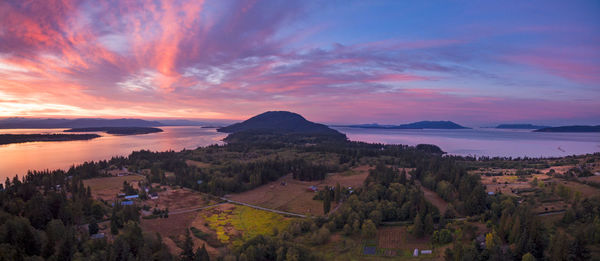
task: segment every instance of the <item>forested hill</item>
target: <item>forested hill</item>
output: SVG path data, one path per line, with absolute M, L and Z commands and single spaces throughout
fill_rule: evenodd
M 552 127 L 535 130 L 535 132 L 600 132 L 600 125 L 595 125 L 597 126 L 570 126 Z
M 63 132 L 105 132 L 109 134 L 122 135 L 130 135 L 147 134 L 151 133 L 162 132 L 163 130 L 158 128 L 148 127 L 91 127 L 87 128 L 72 128 Z
M 243 122 L 224 127 L 218 129 L 219 132 L 232 133 L 225 140 L 229 142 L 236 141 L 251 141 L 249 139 L 269 141 L 276 139 L 281 141 L 292 142 L 299 140 L 306 141 L 313 139 L 346 140 L 345 135 L 324 125 L 308 121 L 300 115 L 295 113 L 284 111 L 269 111 L 253 117 Z
M 460 125 L 451 121 L 421 121 L 412 123 L 399 125 L 389 125 L 369 124 L 349 125 L 344 127 L 362 128 L 385 129 L 468 129 L 468 128 Z
M 165 125 L 157 121 L 149 121 L 138 119 L 107 119 L 91 118 L 69 119 L 47 119 L 25 118 L 9 118 L 7 119 L 0 119 L 0 129 L 27 128 L 78 128 L 101 127 L 145 127 L 162 126 Z

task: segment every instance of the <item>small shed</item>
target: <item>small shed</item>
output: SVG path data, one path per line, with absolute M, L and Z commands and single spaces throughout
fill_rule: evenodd
M 158 199 L 159 197 L 157 193 L 155 192 L 151 194 L 150 197 L 152 200 Z
M 417 249 L 415 248 L 413 252 L 413 256 L 415 257 L 419 256 L 419 249 Z
M 313 185 L 314 186 L 309 186 L 307 189 L 308 191 L 313 192 L 317 192 L 318 190 L 318 188 L 317 187 Z
M 139 195 L 128 195 L 124 197 L 126 198 L 125 199 L 131 200 L 129 199 L 135 199 L 139 198 Z
M 101 239 L 105 237 L 105 234 L 103 233 L 96 233 L 98 234 L 94 234 L 90 236 L 93 239 Z
M 133 205 L 133 201 L 123 201 L 122 200 L 121 205 L 125 206 L 126 205 Z
M 432 250 L 422 250 L 421 249 L 420 254 L 424 255 L 422 254 L 432 254 Z

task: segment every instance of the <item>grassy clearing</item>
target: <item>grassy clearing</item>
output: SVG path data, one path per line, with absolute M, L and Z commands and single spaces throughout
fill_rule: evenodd
M 137 182 L 146 179 L 142 176 L 132 175 L 127 176 L 123 176 L 107 177 L 95 178 L 83 180 L 84 186 L 89 186 L 92 191 L 93 197 L 97 198 L 101 198 L 107 200 L 115 198 L 120 191 L 123 187 L 123 182 L 126 181 L 136 188 L 137 188 Z
M 241 245 L 243 241 L 251 238 L 257 235 L 273 235 L 276 228 L 279 232 L 287 227 L 292 220 L 281 215 L 244 206 L 236 206 L 232 209 L 223 209 L 215 208 L 208 211 L 208 213 L 204 213 L 204 218 L 212 230 L 216 231 L 217 237 L 222 243 L 231 243 L 234 245 Z

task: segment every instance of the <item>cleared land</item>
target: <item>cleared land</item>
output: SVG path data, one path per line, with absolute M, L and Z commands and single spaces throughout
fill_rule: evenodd
M 414 249 L 424 250 L 425 249 L 432 249 L 428 237 L 416 238 L 406 230 L 409 227 L 403 226 L 395 226 L 393 227 L 383 227 L 378 229 L 377 236 L 377 251 L 378 255 L 389 256 L 411 256 Z M 432 254 L 426 256 L 433 257 L 437 255 L 436 251 Z
M 240 245 L 246 240 L 257 235 L 273 235 L 275 230 L 281 231 L 288 226 L 292 219 L 281 215 L 244 206 L 229 204 L 223 204 L 202 211 L 198 216 L 201 220 L 197 220 L 195 223 L 199 222 L 210 229 L 212 233 L 216 233 L 218 240 L 225 244 Z
M 315 215 L 323 215 L 323 207 L 321 201 L 313 200 L 315 193 L 307 190 L 311 186 L 317 186 L 320 190 L 325 186 L 334 186 L 338 183 L 343 187 L 361 187 L 368 174 L 368 168 L 363 167 L 354 169 L 350 172 L 339 173 L 328 175 L 325 180 L 319 181 L 301 181 L 293 179 L 291 175 L 287 175 L 275 181 L 243 193 L 228 195 L 227 197 L 233 200 L 268 208 L 295 213 Z M 336 203 L 332 203 L 332 210 L 336 207 Z
M 123 176 L 107 177 L 95 178 L 83 180 L 84 186 L 89 186 L 92 191 L 92 196 L 95 198 L 100 198 L 104 200 L 110 200 L 114 199 L 123 187 L 123 182 L 126 181 L 131 184 L 135 188 L 137 188 L 137 182 L 145 179 L 143 176 L 131 175 L 128 176 Z
M 441 198 L 438 194 L 431 190 L 422 186 L 421 187 L 424 193 L 424 196 L 426 199 L 428 201 L 438 208 L 441 214 L 444 214 L 448 207 L 448 202 L 447 202 Z
M 207 195 L 185 188 L 167 188 L 166 190 L 158 192 L 159 199 L 154 200 L 150 200 L 144 201 L 144 203 L 158 208 L 163 209 L 168 208 L 170 212 L 174 212 L 197 208 L 214 204 L 218 203 L 210 199 Z M 153 184 L 154 186 L 159 184 Z

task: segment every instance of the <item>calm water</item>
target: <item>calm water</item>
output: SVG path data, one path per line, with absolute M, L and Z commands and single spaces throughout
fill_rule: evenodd
M 352 140 L 392 144 L 403 144 L 414 145 L 422 143 L 435 144 L 450 154 L 465 155 L 550 157 L 600 152 L 600 133 L 537 133 L 521 130 L 475 129 L 461 130 L 387 130 L 348 128 L 335 128 L 347 135 Z M 40 142 L 0 145 L 0 182 L 16 174 L 23 175 L 29 169 L 65 169 L 72 165 L 87 161 L 108 159 L 114 156 L 125 156 L 136 150 L 146 149 L 156 151 L 191 149 L 218 143 L 227 135 L 215 131 L 215 129 L 205 129 L 195 126 L 185 127 L 161 127 L 165 132 L 151 134 L 128 136 L 118 136 L 100 133 L 103 137 L 86 141 Z M 12 129 L 10 130 L 0 130 L 0 133 L 60 133 L 64 129 Z
M 405 144 L 409 145 L 424 144 L 436 144 L 445 152 L 456 155 L 475 155 L 479 156 L 544 157 L 562 156 L 600 152 L 600 133 L 547 133 L 533 132 L 529 130 L 506 130 L 486 128 L 453 130 L 392 130 L 349 128 L 335 128 L 347 135 L 349 139 L 354 140 L 390 144 Z
M 124 136 L 118 136 L 98 132 L 103 137 L 85 141 L 40 142 L 0 145 L 0 183 L 8 176 L 12 177 L 16 174 L 23 175 L 30 169 L 65 169 L 74 164 L 81 163 L 85 161 L 109 159 L 113 156 L 127 156 L 133 151 L 145 149 L 155 151 L 194 149 L 200 146 L 205 146 L 220 143 L 226 135 L 218 132 L 214 129 L 207 129 L 195 126 L 176 127 L 161 127 L 164 132 L 140 135 Z M 65 129 L 0 129 L 0 134 L 17 133 L 25 134 L 36 133 L 60 133 Z

